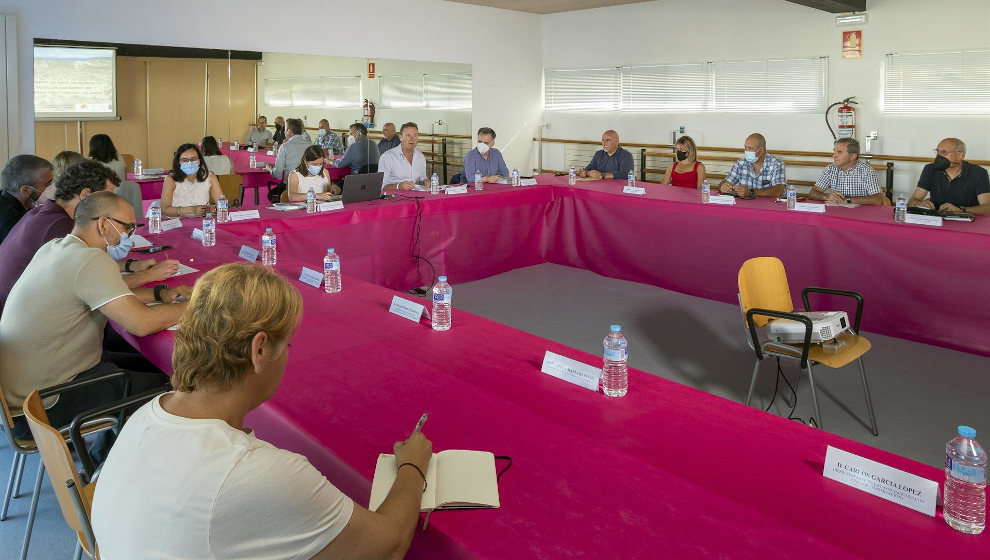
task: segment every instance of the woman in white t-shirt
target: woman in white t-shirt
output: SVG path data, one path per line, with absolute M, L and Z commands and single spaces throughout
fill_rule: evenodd
M 189 143 L 182 145 L 176 150 L 170 175 L 165 178 L 160 202 L 163 216 L 176 217 L 203 217 L 210 209 L 209 205 L 216 202 L 222 193 L 217 177 L 204 163 L 200 150 L 196 145 Z
M 174 340 L 172 392 L 161 395 L 135 412 L 122 430 L 103 467 L 93 500 L 91 522 L 103 559 L 157 558 L 402 558 L 410 544 L 418 519 L 426 472 L 433 446 L 419 431 L 394 447 L 399 472 L 385 502 L 374 513 L 355 503 L 335 487 L 301 455 L 274 447 L 243 426 L 245 415 L 273 396 L 281 382 L 289 356 L 289 343 L 302 318 L 302 298 L 298 291 L 272 269 L 246 263 L 231 263 L 209 271 L 197 281 Z
M 298 167 L 289 174 L 287 184 L 288 197 L 290 201 L 305 201 L 309 189 L 313 188 L 318 201 L 329 201 L 332 195 L 340 194 L 340 188 L 330 181 L 328 172 L 324 167 L 324 155 L 322 149 L 316 145 L 310 145 L 304 152 Z
M 223 154 L 215 137 L 211 136 L 206 136 L 201 141 L 201 148 L 205 163 L 208 169 L 217 175 L 227 175 L 233 173 L 233 165 L 229 157 Z

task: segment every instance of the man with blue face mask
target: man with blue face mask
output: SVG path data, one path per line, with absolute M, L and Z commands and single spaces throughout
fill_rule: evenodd
M 20 410 L 24 399 L 32 390 L 123 369 L 131 372 L 132 393 L 164 385 L 168 380 L 140 355 L 105 351 L 103 347 L 104 329 L 109 319 L 136 336 L 144 336 L 167 328 L 177 322 L 186 305 L 175 301 L 180 296 L 189 297 L 191 290 L 187 287 L 168 288 L 164 283 L 152 288 L 129 289 L 122 278 L 116 261 L 127 256 L 131 236 L 137 226 L 132 206 L 120 196 L 108 191 L 91 193 L 78 203 L 73 214 L 73 228 L 70 234 L 50 241 L 40 248 L 11 291 L 0 319 L 0 381 L 14 419 L 15 437 L 21 437 L 29 432 Z M 78 413 L 121 398 L 123 389 L 122 379 L 118 378 L 62 394 L 45 402 L 52 425 L 61 427 L 70 422 Z M 155 300 L 168 305 L 147 306 Z
M 324 154 L 329 157 L 335 155 L 339 155 L 344 153 L 343 143 L 339 135 L 331 130 L 327 119 L 321 119 L 319 123 L 319 131 L 317 137 L 316 143 L 324 150 Z
M 748 198 L 755 197 L 779 197 L 784 193 L 786 186 L 785 165 L 780 159 L 767 153 L 766 148 L 766 141 L 762 134 L 754 133 L 747 137 L 744 146 L 744 156 L 735 163 L 720 186 L 720 192 Z

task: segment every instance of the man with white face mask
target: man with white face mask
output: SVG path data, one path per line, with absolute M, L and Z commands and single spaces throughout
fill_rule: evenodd
M 744 146 L 745 155 L 735 163 L 720 186 L 721 194 L 732 194 L 742 197 L 778 197 L 782 195 L 786 188 L 785 165 L 780 159 L 767 153 L 766 148 L 766 141 L 763 135 L 755 133 L 747 137 Z
M 131 390 L 135 393 L 168 383 L 162 373 L 136 373 L 155 370 L 141 355 L 104 351 L 103 346 L 104 327 L 110 319 L 136 336 L 144 336 L 167 328 L 177 322 L 187 304 L 174 302 L 178 296 L 190 297 L 191 291 L 187 286 L 170 288 L 161 283 L 154 288 L 129 289 L 122 278 L 116 261 L 126 257 L 130 238 L 137 226 L 132 206 L 120 196 L 108 191 L 91 193 L 76 205 L 71 234 L 50 241 L 40 248 L 11 291 L 0 319 L 0 378 L 14 421 L 14 436 L 21 437 L 29 432 L 20 410 L 24 399 L 32 390 L 122 369 L 131 370 Z M 61 427 L 70 422 L 78 413 L 122 398 L 122 378 L 63 393 L 45 403 L 52 425 Z M 168 305 L 147 306 L 154 300 Z
M 493 129 L 487 127 L 483 127 L 478 130 L 477 137 L 477 146 L 466 154 L 464 159 L 461 177 L 461 182 L 474 183 L 475 172 L 480 172 L 484 183 L 493 183 L 498 181 L 500 177 L 508 177 L 509 173 L 501 152 L 493 147 L 496 135 Z
M 326 156 L 341 155 L 344 151 L 342 140 L 338 134 L 330 130 L 330 126 L 327 119 L 321 119 L 319 122 L 319 130 L 317 135 L 317 139 L 315 143 L 323 149 Z
M 367 139 L 367 127 L 361 123 L 355 123 L 349 126 L 349 144 L 344 155 L 341 159 L 333 161 L 333 166 L 338 168 L 349 167 L 352 175 L 361 173 L 362 166 L 369 166 L 366 172 L 376 172 L 380 156 L 377 145 Z

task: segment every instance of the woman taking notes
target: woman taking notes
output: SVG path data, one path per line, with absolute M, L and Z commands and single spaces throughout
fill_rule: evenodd
M 165 178 L 161 199 L 161 207 L 164 216 L 177 217 L 202 217 L 207 213 L 209 204 L 218 200 L 221 194 L 221 188 L 215 174 L 209 171 L 204 162 L 198 147 L 193 144 L 188 143 L 180 146 L 175 152 L 172 169 L 169 176 Z
M 675 143 L 676 156 L 677 162 L 669 167 L 660 183 L 679 187 L 700 189 L 706 177 L 705 165 L 697 160 L 697 149 L 694 140 L 688 136 L 682 136 Z
M 340 193 L 340 188 L 330 182 L 329 175 L 324 167 L 324 158 L 323 151 L 318 145 L 310 145 L 304 152 L 298 167 L 289 174 L 287 184 L 288 199 L 293 202 L 305 201 L 308 191 L 312 187 L 319 201 L 329 201 L 332 195 Z

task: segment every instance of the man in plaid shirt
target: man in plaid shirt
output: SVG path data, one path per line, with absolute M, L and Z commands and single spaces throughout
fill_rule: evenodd
M 755 133 L 747 137 L 744 146 L 744 157 L 736 162 L 720 185 L 720 193 L 731 194 L 742 197 L 780 197 L 786 188 L 785 166 L 783 161 L 767 153 L 765 136 Z
M 322 148 L 327 156 L 338 155 L 342 154 L 344 150 L 341 138 L 338 134 L 330 130 L 330 126 L 327 119 L 321 119 L 319 122 L 319 131 L 317 139 L 315 143 Z
M 882 205 L 885 198 L 880 187 L 876 173 L 869 164 L 858 160 L 860 148 L 858 141 L 852 138 L 841 138 L 834 143 L 833 154 L 833 163 L 824 169 L 808 195 L 810 199 L 834 203 L 846 203 Z

